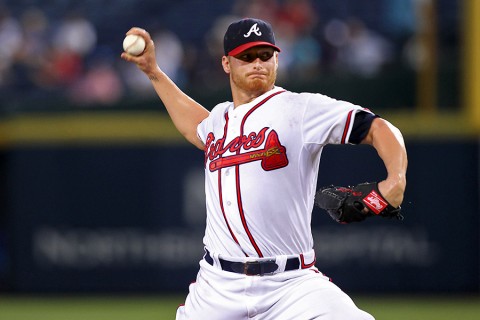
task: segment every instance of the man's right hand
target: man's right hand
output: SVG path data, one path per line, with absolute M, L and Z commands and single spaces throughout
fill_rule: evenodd
M 156 61 L 155 46 L 153 41 L 149 33 L 145 30 L 137 27 L 133 27 L 125 34 L 128 35 L 133 34 L 141 36 L 145 40 L 146 46 L 144 51 L 141 55 L 137 56 L 131 55 L 122 51 L 121 58 L 129 62 L 135 63 L 139 69 L 147 75 L 150 79 L 155 76 L 154 74 L 158 71 L 159 67 Z

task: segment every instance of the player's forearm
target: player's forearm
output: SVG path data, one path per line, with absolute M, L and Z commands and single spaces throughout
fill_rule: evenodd
M 190 142 L 199 148 L 203 148 L 203 144 L 197 136 L 196 130 L 199 123 L 209 115 L 209 112 L 179 89 L 175 84 L 164 72 L 160 70 L 156 61 L 155 46 L 149 33 L 145 30 L 137 27 L 132 27 L 127 33 L 127 35 L 139 35 L 144 39 L 146 45 L 144 51 L 140 55 L 136 56 L 123 52 L 121 55 L 122 59 L 136 64 L 138 68 L 148 76 L 152 83 L 155 90 L 164 104 L 174 124 L 181 134 Z
M 403 200 L 404 193 L 406 186 L 406 175 L 408 160 L 405 146 L 403 138 L 399 130 L 391 124 L 385 120 L 378 118 L 373 121 L 369 136 L 370 142 L 376 150 L 384 163 L 387 173 L 387 178 L 379 183 L 379 190 L 388 201 L 395 207 L 401 204 Z
M 192 99 L 177 87 L 173 81 L 158 68 L 147 74 L 152 83 L 153 87 L 164 104 L 174 124 L 181 134 L 190 142 L 202 150 L 203 144 L 199 138 L 198 138 L 196 130 L 199 123 L 207 117 L 208 117 L 209 113 L 205 108 Z

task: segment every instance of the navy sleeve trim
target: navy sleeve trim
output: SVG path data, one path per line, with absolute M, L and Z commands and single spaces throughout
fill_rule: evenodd
M 355 116 L 355 117 L 351 133 L 349 139 L 349 143 L 356 144 L 360 144 L 367 135 L 371 126 L 373 120 L 379 116 L 372 114 L 368 112 L 360 111 Z

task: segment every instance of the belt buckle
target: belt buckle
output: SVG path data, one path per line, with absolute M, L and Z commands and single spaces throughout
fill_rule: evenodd
M 269 274 L 273 274 L 278 268 L 278 266 L 275 262 L 275 260 L 268 260 L 264 261 L 248 261 L 244 263 L 243 275 L 244 274 L 248 276 L 253 276 L 257 275 L 261 276 Z
M 258 261 L 248 261 L 244 263 L 243 274 L 250 276 L 259 275 L 260 269 L 259 271 L 260 262 Z

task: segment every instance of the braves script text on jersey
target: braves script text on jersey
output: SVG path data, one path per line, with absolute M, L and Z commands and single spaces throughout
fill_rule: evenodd
M 210 114 L 198 127 L 198 135 L 205 145 L 205 161 L 207 209 L 207 223 L 204 241 L 206 252 L 196 283 L 192 284 L 184 307 L 179 308 L 176 319 L 315 319 L 331 308 L 338 308 L 344 317 L 339 319 L 373 319 L 370 315 L 357 308 L 348 296 L 315 269 L 315 258 L 311 228 L 311 217 L 322 148 L 327 144 L 342 144 L 348 142 L 355 114 L 360 111 L 369 111 L 351 103 L 336 100 L 320 94 L 288 92 L 278 86 L 248 103 L 236 107 L 230 102 L 221 103 L 214 108 Z M 272 271 L 272 275 L 254 277 L 222 271 L 222 259 L 229 261 L 271 260 L 276 262 L 278 269 Z M 292 257 L 299 259 L 298 270 L 283 272 Z M 319 308 L 312 308 L 320 299 L 330 302 Z

